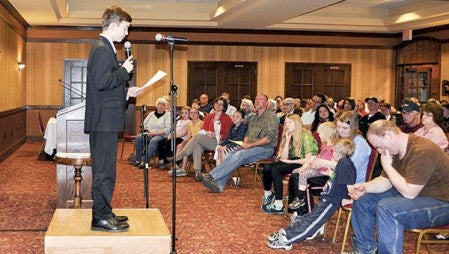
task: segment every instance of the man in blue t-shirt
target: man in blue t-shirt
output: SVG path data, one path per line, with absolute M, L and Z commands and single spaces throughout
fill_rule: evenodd
M 353 141 L 347 138 L 340 138 L 335 142 L 333 154 L 334 158 L 338 162 L 333 172 L 330 172 L 330 177 L 323 190 L 319 198 L 320 200 L 310 213 L 304 215 L 294 219 L 290 225 L 269 236 L 267 244 L 270 248 L 292 250 L 292 243 L 297 243 L 306 240 L 313 239 L 318 233 L 323 234 L 325 223 L 331 218 L 334 213 L 340 206 L 343 199 L 349 198 L 348 193 L 348 185 L 354 185 L 356 178 L 356 169 L 349 157 L 355 150 L 355 145 Z

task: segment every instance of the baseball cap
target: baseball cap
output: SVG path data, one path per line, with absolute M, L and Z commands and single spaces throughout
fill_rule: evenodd
M 365 102 L 368 102 L 370 100 L 374 101 L 375 103 L 379 103 L 378 99 L 376 97 L 372 96 L 367 98 L 366 97 Z
M 419 105 L 411 101 L 405 101 L 402 105 L 402 111 L 408 112 L 415 111 L 419 112 L 420 110 L 420 109 Z

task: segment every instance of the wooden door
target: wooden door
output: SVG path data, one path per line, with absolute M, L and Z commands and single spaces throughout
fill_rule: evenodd
M 350 96 L 351 84 L 351 64 L 345 64 L 300 63 L 286 63 L 285 84 L 285 97 L 299 96 L 302 98 L 312 98 L 314 93 L 322 93 L 333 98 L 336 101 L 343 99 L 345 97 Z
M 397 99 L 398 102 L 402 101 L 405 98 L 415 97 L 420 101 L 425 101 L 431 97 L 432 85 L 432 67 L 426 66 L 410 65 L 412 66 L 402 66 L 397 68 L 398 81 L 398 85 L 399 95 Z M 440 90 L 435 89 L 437 93 Z
M 240 99 L 245 95 L 249 95 L 254 99 L 256 95 L 257 81 L 257 63 L 253 62 L 204 62 L 188 61 L 188 95 L 187 97 L 189 105 L 193 99 L 197 98 L 204 93 L 208 94 L 210 103 L 224 92 L 228 92 L 230 95 L 232 105 L 239 107 Z

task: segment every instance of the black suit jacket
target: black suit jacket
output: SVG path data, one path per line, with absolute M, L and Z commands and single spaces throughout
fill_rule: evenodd
M 126 98 L 127 90 L 124 86 L 130 77 L 125 68 L 120 67 L 111 44 L 105 37 L 100 36 L 93 45 L 90 51 L 87 67 L 87 72 L 86 103 L 84 131 L 87 132 L 95 131 L 100 132 L 121 132 L 124 128 Z

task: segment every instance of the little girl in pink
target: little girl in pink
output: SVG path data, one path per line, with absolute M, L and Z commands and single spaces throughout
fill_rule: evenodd
M 319 152 L 316 156 L 316 158 L 319 158 L 327 160 L 333 160 L 333 144 L 337 137 L 336 126 L 334 122 L 325 122 L 320 124 L 317 130 L 317 132 L 321 140 L 321 146 Z M 325 175 L 330 175 L 333 171 L 329 168 L 313 168 L 311 165 L 315 157 L 313 157 L 309 161 L 305 163 L 299 168 L 295 169 L 292 173 L 298 173 L 299 177 L 298 186 L 300 193 L 305 193 L 307 186 L 307 179 L 313 177 Z M 297 197 L 293 202 L 289 204 L 289 208 L 294 210 L 303 205 L 305 200 Z

